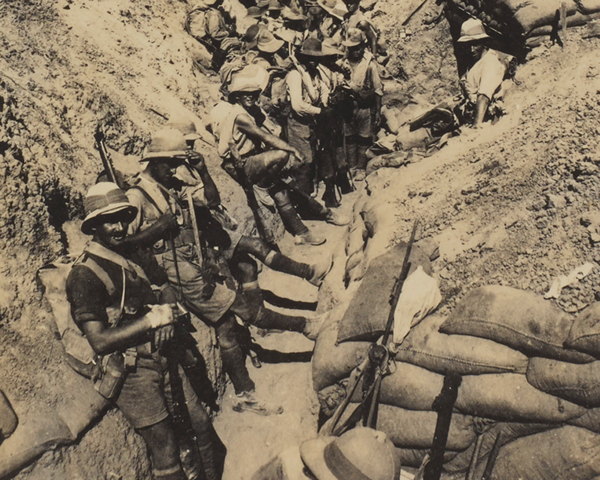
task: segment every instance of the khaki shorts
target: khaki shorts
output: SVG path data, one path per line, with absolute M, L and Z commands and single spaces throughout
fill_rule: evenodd
M 128 374 L 121 391 L 116 401 L 116 405 L 133 427 L 137 429 L 145 428 L 156 424 L 167 418 L 172 410 L 173 401 L 167 363 L 167 359 L 159 354 L 153 354 L 152 358 L 146 358 L 138 357 L 136 369 Z M 187 403 L 192 403 L 197 398 L 190 384 L 181 367 L 179 367 L 180 374 Z

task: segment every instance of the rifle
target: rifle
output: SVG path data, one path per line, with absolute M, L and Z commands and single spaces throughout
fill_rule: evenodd
M 432 406 L 434 410 L 438 412 L 438 415 L 434 437 L 429 455 L 429 461 L 425 466 L 423 480 L 439 480 L 441 475 L 443 464 L 443 459 L 447 443 L 453 409 L 458 393 L 458 389 L 462 381 L 462 377 L 454 372 L 445 376 L 442 390 L 440 394 L 434 401 Z
M 180 458 L 187 480 L 197 480 L 205 478 L 201 459 L 197 444 L 197 437 L 195 432 L 192 427 L 191 418 L 186 404 L 182 381 L 179 372 L 179 361 L 176 357 L 177 353 L 172 346 L 167 354 L 169 377 L 172 394 L 172 413 L 173 429 L 180 448 Z
M 385 331 L 380 343 L 373 343 L 366 358 L 357 370 L 357 374 L 348 387 L 349 392 L 336 411 L 325 433 L 337 436 L 344 432 L 348 426 L 357 422 L 362 415 L 364 426 L 374 428 L 376 421 L 376 412 L 379 393 L 383 376 L 389 372 L 389 362 L 392 357 L 387 346 L 392 330 L 395 312 L 403 287 L 411 267 L 410 257 L 415 240 L 415 237 L 419 222 L 417 218 L 414 223 L 409 242 L 405 254 L 399 277 L 395 281 L 390 297 L 390 310 Z M 348 405 L 362 377 L 365 378 L 363 385 L 363 400 L 341 426 L 336 428 L 338 422 Z M 368 411 L 364 412 L 366 405 L 370 402 Z
M 94 135 L 96 143 L 96 147 L 100 155 L 104 169 L 109 179 L 114 183 L 118 185 L 121 189 L 125 190 L 126 186 L 124 184 L 123 180 L 118 177 L 111 157 L 106 146 L 105 141 L 105 135 L 102 129 L 100 124 L 99 124 Z

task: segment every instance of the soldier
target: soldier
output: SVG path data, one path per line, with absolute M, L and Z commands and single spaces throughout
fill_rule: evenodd
M 223 168 L 241 185 L 255 185 L 267 191 L 273 200 L 286 228 L 295 238 L 295 244 L 321 245 L 326 242 L 325 238 L 314 235 L 302 221 L 291 202 L 288 187 L 282 180 L 294 166 L 301 163 L 303 159 L 302 152 L 263 127 L 268 119 L 256 103 L 263 88 L 252 65 L 238 72 L 234 77 L 229 88 L 229 102 L 233 105 L 226 118 L 219 122 L 218 132 L 214 131 L 218 138 L 218 151 L 223 160 Z M 332 224 L 344 224 L 341 220 L 329 209 L 309 197 L 305 199 L 314 215 Z
M 253 475 L 252 480 L 400 480 L 400 463 L 394 446 L 384 433 L 366 427 L 357 427 L 343 434 L 339 437 L 319 437 L 306 441 L 299 446 L 286 450 L 262 467 Z
M 196 17 L 195 21 L 196 25 L 193 31 L 194 36 L 202 43 L 209 48 L 213 55 L 212 60 L 212 66 L 213 70 L 218 71 L 225 61 L 234 54 L 234 52 L 240 48 L 240 42 L 235 33 L 228 25 L 226 21 L 221 7 L 224 0 L 203 0 L 203 6 L 199 7 L 193 11 Z
M 167 359 L 163 353 L 165 346 L 172 341 L 174 316 L 171 305 L 159 305 L 150 283 L 162 284 L 164 280 L 160 269 L 144 269 L 134 262 L 126 243 L 127 227 L 139 211 L 130 203 L 125 193 L 114 184 L 106 182 L 95 185 L 90 189 L 84 200 L 86 216 L 81 227 L 82 232 L 94 238 L 73 267 L 67 279 L 66 290 L 76 331 L 81 331 L 91 348 L 90 355 L 99 355 L 96 364 L 103 366 L 103 375 L 95 385 L 98 391 L 120 409 L 130 423 L 145 440 L 151 455 L 155 478 L 162 480 L 186 480 L 179 458 L 179 450 L 170 415 L 173 411 L 173 405 Z M 220 443 L 207 414 L 195 395 L 188 381 L 183 377 L 185 394 L 192 424 L 198 438 L 198 445 L 207 479 L 219 480 L 222 470 L 217 466 L 214 448 L 216 442 Z M 167 302 L 169 295 L 163 289 L 162 300 Z
M 237 230 L 237 225 L 232 225 L 232 221 L 220 201 L 220 195 L 205 164 L 203 156 L 194 149 L 195 140 L 201 137 L 197 133 L 195 125 L 191 120 L 181 118 L 170 121 L 168 125 L 180 131 L 185 137 L 190 153 L 190 160 L 194 165 L 186 164 L 182 166 L 186 175 L 186 183 L 197 188 L 203 188 L 205 201 L 196 194 L 196 202 L 200 204 L 206 203 L 204 209 L 206 213 L 203 218 L 218 222 L 230 238 L 230 245 L 223 249 L 223 255 L 228 261 L 232 273 L 247 296 L 256 300 L 256 308 L 262 308 L 262 294 L 258 285 L 258 267 L 252 256 L 274 270 L 303 278 L 318 288 L 333 266 L 333 261 L 330 256 L 320 263 L 308 264 L 298 262 L 274 250 L 261 238 L 245 235 Z
M 364 180 L 367 161 L 367 151 L 372 144 L 376 128 L 379 126 L 381 113 L 381 101 L 383 94 L 383 87 L 373 55 L 370 51 L 366 51 L 366 37 L 363 31 L 353 27 L 348 32 L 346 40 L 342 43 L 347 47 L 347 54 L 341 65 L 349 75 L 349 85 L 352 90 L 354 98 L 354 108 L 349 118 L 345 119 L 344 132 L 346 139 L 346 148 L 347 162 L 357 181 Z
M 187 307 L 197 316 L 215 329 L 218 337 L 223 365 L 233 384 L 236 394 L 233 407 L 237 412 L 247 410 L 264 415 L 281 413 L 282 409 L 256 398 L 254 385 L 245 366 L 245 356 L 240 346 L 235 314 L 247 324 L 253 324 L 260 328 L 290 330 L 313 336 L 312 329 L 318 328 L 318 322 L 309 322 L 306 318 L 283 315 L 266 308 L 254 297 L 245 294 L 244 287 L 248 289 L 254 285 L 245 285 L 238 289 L 222 252 L 227 250 L 236 252 L 230 236 L 221 228 L 210 224 L 210 219 L 194 223 L 194 216 L 200 215 L 196 207 L 210 201 L 206 191 L 200 200 L 188 189 L 181 189 L 180 181 L 175 178 L 176 170 L 190 160 L 206 185 L 208 172 L 199 155 L 191 155 L 183 134 L 171 127 L 153 134 L 151 143 L 141 160 L 148 163 L 147 167 L 138 177 L 135 184 L 128 192 L 129 199 L 138 209 L 138 214 L 129 226 L 130 242 L 140 245 L 151 245 L 155 254 L 166 271 L 170 282 L 180 293 Z M 185 192 L 188 196 L 187 200 L 182 197 Z M 247 276 L 253 273 L 243 272 Z M 196 189 L 203 189 L 199 184 Z
M 489 37 L 480 19 L 469 19 L 461 25 L 461 35 L 457 42 L 464 44 L 470 48 L 473 65 L 467 72 L 460 81 L 465 101 L 463 106 L 461 123 L 471 123 L 475 129 L 481 125 L 487 114 L 492 112 L 494 106 L 493 102 L 501 96 L 501 87 L 503 79 L 511 67 L 514 57 L 489 47 Z
M 304 164 L 293 172 L 297 182 L 306 194 L 313 193 L 315 173 L 318 169 L 318 180 L 324 180 L 326 187 L 326 206 L 331 208 L 339 205 L 331 200 L 334 177 L 333 163 L 336 140 L 335 129 L 336 124 L 329 106 L 329 96 L 338 84 L 334 73 L 324 65 L 328 60 L 331 64 L 341 52 L 325 45 L 318 38 L 309 37 L 303 43 L 298 52 L 298 60 L 295 64 L 295 68 L 288 73 L 286 80 L 289 99 L 291 106 L 287 122 L 287 138 L 289 143 L 301 151 L 305 160 Z M 322 123 L 326 119 L 330 124 Z M 316 128 L 320 124 L 323 128 Z

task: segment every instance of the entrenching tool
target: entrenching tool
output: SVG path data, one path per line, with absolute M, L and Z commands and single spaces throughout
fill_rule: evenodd
M 379 393 L 383 376 L 390 373 L 390 365 L 394 355 L 389 352 L 388 343 L 393 329 L 395 311 L 401 294 L 402 288 L 410 270 L 410 257 L 419 222 L 417 218 L 414 223 L 399 276 L 395 283 L 390 296 L 390 310 L 384 334 L 379 341 L 373 343 L 365 360 L 356 368 L 352 374 L 347 387 L 347 395 L 336 411 L 328 427 L 321 432 L 322 434 L 336 436 L 341 434 L 362 417 L 364 426 L 375 428 L 377 422 L 376 418 Z M 343 414 L 355 392 L 359 383 L 364 377 L 362 401 L 343 424 L 337 427 L 337 423 Z

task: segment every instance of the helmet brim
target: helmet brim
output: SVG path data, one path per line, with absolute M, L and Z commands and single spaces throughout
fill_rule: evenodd
M 319 437 L 303 442 L 300 446 L 300 455 L 303 462 L 318 479 L 319 480 L 338 480 L 326 465 L 324 453 L 325 447 L 330 443 L 335 440 L 336 437 Z
M 126 211 L 130 221 L 134 221 L 139 209 L 130 203 L 122 202 L 109 205 L 103 208 L 94 211 L 87 215 L 83 221 L 81 227 L 82 232 L 87 235 L 91 235 L 93 226 L 98 223 L 101 217 L 117 213 L 121 211 Z
M 484 39 L 491 38 L 490 36 L 485 33 L 479 33 L 481 34 L 469 35 L 465 35 L 460 37 L 457 41 L 459 43 L 463 43 Z

